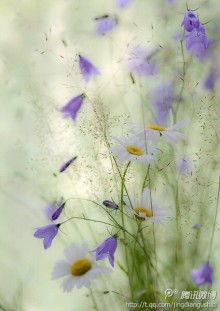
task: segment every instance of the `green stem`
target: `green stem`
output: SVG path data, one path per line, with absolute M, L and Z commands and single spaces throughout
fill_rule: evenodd
M 74 217 L 72 217 L 61 223 L 60 224 L 62 225 L 67 222 L 73 219 L 77 219 L 86 220 L 93 222 L 105 224 L 113 227 L 117 228 L 119 227 L 112 224 L 105 222 L 101 221 L 88 218 L 82 217 L 72 216 Z

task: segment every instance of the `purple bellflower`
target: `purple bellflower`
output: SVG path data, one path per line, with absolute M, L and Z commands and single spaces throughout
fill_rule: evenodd
M 108 256 L 109 262 L 112 266 L 113 268 L 114 266 L 114 254 L 116 250 L 117 246 L 117 240 L 116 236 L 111 236 L 102 242 L 100 246 L 99 246 L 94 250 L 92 252 L 96 251 L 96 261 L 102 260 Z
M 201 285 L 207 284 L 212 285 L 213 283 L 213 270 L 210 266 L 208 262 L 205 262 L 201 267 L 197 269 L 193 269 L 191 273 L 193 280 L 195 284 L 200 286 Z
M 65 203 L 67 202 L 61 202 L 61 205 L 60 203 L 57 209 L 56 209 L 52 215 L 52 217 L 51 217 L 53 221 L 57 220 L 61 214 L 65 206 Z
M 79 56 L 79 64 L 81 72 L 81 74 L 84 80 L 87 82 L 90 80 L 93 75 L 99 75 L 100 73 L 100 71 L 86 58 L 80 55 Z
M 218 74 L 216 70 L 217 69 L 212 69 L 208 74 L 205 79 L 203 84 L 203 88 L 207 90 L 214 91 L 215 86 L 218 78 Z
M 209 45 L 209 41 L 207 37 L 206 36 L 205 29 L 201 24 L 198 28 L 194 28 L 186 37 L 186 49 L 189 51 L 193 52 L 197 57 L 201 59 L 202 58 L 205 56 Z
M 200 22 L 198 18 L 196 16 L 192 11 L 187 11 L 184 16 L 184 18 L 181 24 L 187 32 L 190 32 L 195 29 L 199 28 L 200 24 Z
M 84 92 L 83 94 L 77 96 L 73 98 L 63 107 L 60 110 L 63 114 L 65 118 L 68 117 L 70 117 L 75 121 L 77 115 L 82 105 L 83 101 L 85 97 L 85 96 Z
M 61 173 L 65 171 L 77 158 L 77 156 L 75 156 L 73 157 L 63 164 L 60 169 L 59 172 L 61 172 Z
M 101 35 L 105 35 L 109 32 L 116 27 L 117 23 L 118 23 L 117 18 L 109 16 L 110 15 L 103 15 L 105 16 L 97 17 L 95 18 L 96 24 L 96 30 L 97 34 Z
M 37 228 L 36 232 L 34 233 L 34 237 L 41 239 L 44 239 L 43 244 L 44 244 L 44 248 L 46 249 L 50 247 L 53 239 L 54 239 L 58 232 L 58 228 L 59 228 L 61 224 L 50 224 L 48 225 L 43 227 Z
M 110 209 L 115 209 L 115 210 L 119 208 L 120 207 L 113 202 L 109 200 L 105 200 L 105 202 L 104 200 L 102 204 L 106 207 Z

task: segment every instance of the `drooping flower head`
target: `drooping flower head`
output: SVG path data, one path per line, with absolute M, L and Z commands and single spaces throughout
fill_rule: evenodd
M 141 46 L 135 46 L 137 47 L 133 48 L 130 54 L 128 62 L 128 67 L 129 71 L 140 76 L 143 76 L 152 75 L 156 73 L 156 68 L 155 63 L 152 59 L 153 55 L 157 53 L 158 49 L 152 52 L 153 53 L 149 53 Z
M 151 222 L 156 222 L 161 224 L 165 224 L 163 223 L 170 218 L 171 214 L 170 210 L 170 206 L 161 206 L 159 201 L 155 201 L 151 199 L 150 189 L 146 188 L 145 188 L 141 196 L 138 196 L 135 192 L 132 198 L 128 198 L 126 195 L 123 199 L 123 200 L 127 208 L 127 211 L 132 214 L 139 218 L 139 219 L 148 220 Z
M 75 156 L 73 157 L 63 164 L 60 169 L 59 172 L 61 172 L 61 173 L 65 171 L 77 158 L 77 156 Z
M 109 200 L 104 200 L 102 204 L 106 207 L 111 209 L 115 209 L 115 210 L 119 208 L 120 207 L 113 202 Z
M 103 15 L 105 16 L 97 17 L 95 18 L 96 24 L 96 30 L 97 34 L 101 35 L 105 35 L 109 32 L 115 28 L 118 22 L 117 18 L 116 17 L 112 17 L 108 15 Z
M 61 203 L 58 207 L 54 212 L 52 215 L 52 217 L 51 217 L 53 221 L 57 220 L 61 214 L 65 206 L 65 203 L 67 202 L 61 202 Z
M 212 285 L 213 283 L 213 270 L 209 264 L 210 263 L 206 262 L 201 267 L 197 269 L 193 269 L 191 273 L 193 280 L 195 284 L 200 286 L 203 285 L 207 284 Z
M 193 12 L 189 10 L 189 11 L 186 12 L 184 16 L 183 20 L 181 24 L 187 32 L 190 32 L 195 29 L 199 28 L 200 24 L 200 21 L 199 20 Z
M 63 114 L 65 118 L 70 117 L 75 121 L 75 120 L 80 109 L 82 105 L 83 101 L 85 97 L 85 96 L 84 92 L 83 94 L 77 96 L 73 98 L 63 107 L 60 110 Z
M 88 288 L 90 284 L 90 280 L 97 277 L 102 274 L 109 274 L 111 271 L 111 269 L 102 266 L 98 266 L 96 263 L 95 258 L 88 254 L 89 250 L 88 246 L 85 242 L 80 246 L 73 243 L 70 247 L 65 250 L 65 254 L 66 260 L 61 260 L 57 262 L 52 273 L 52 279 L 63 278 L 61 277 L 66 277 L 61 285 L 65 292 L 69 292 L 76 286 L 77 288 L 86 287 Z
M 116 236 L 111 236 L 105 240 L 94 250 L 91 252 L 96 252 L 96 261 L 102 260 L 107 257 L 108 257 L 110 265 L 111 264 L 113 268 L 114 266 L 114 254 L 116 250 L 117 246 L 117 240 Z
M 209 45 L 209 41 L 207 37 L 206 36 L 205 28 L 201 25 L 197 28 L 194 28 L 186 37 L 186 48 L 189 52 L 190 51 L 196 55 L 200 59 L 206 56 L 208 47 Z
M 100 71 L 86 58 L 80 55 L 79 56 L 79 64 L 81 72 L 81 74 L 84 80 L 87 82 L 90 80 L 93 75 L 99 75 L 100 73 Z
M 119 162 L 130 161 L 139 161 L 143 164 L 152 164 L 156 159 L 155 155 L 153 154 L 159 153 L 159 151 L 156 146 L 157 145 L 150 144 L 150 142 L 146 143 L 143 135 L 142 139 L 138 138 L 135 134 L 129 138 L 123 138 L 125 137 L 120 138 L 116 137 L 115 138 L 119 143 L 119 145 L 116 145 L 111 148 L 113 155 L 116 156 Z
M 34 233 L 34 237 L 41 239 L 44 239 L 43 244 L 44 244 L 44 248 L 46 249 L 50 247 L 53 240 L 57 234 L 58 232 L 58 230 L 61 224 L 50 224 L 48 225 L 43 227 L 37 228 L 36 232 Z

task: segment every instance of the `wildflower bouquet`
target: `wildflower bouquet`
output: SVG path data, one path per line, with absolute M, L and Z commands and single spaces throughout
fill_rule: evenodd
M 154 22 L 151 26 L 152 40 L 145 33 L 145 17 L 150 16 L 146 1 L 116 0 L 112 2 L 113 13 L 91 16 L 94 29 L 90 30 L 96 44 L 82 52 L 79 38 L 75 53 L 75 69 L 77 82 L 72 95 L 65 103 L 60 103 L 57 110 L 62 122 L 71 127 L 73 135 L 70 144 L 75 146 L 74 152 L 61 164 L 53 178 L 63 181 L 70 179 L 71 183 L 46 207 L 47 224 L 39 224 L 33 236 L 43 240 L 44 249 L 55 248 L 59 238 L 64 242 L 64 257 L 54 258 L 55 263 L 51 273 L 53 280 L 61 278 L 62 291 L 75 294 L 82 288 L 87 288 L 85 294 L 91 298 L 90 307 L 98 310 L 107 309 L 126 310 L 127 308 L 165 310 L 189 308 L 193 310 L 199 307 L 203 310 L 216 306 L 216 292 L 212 288 L 216 263 L 213 248 L 220 188 L 218 156 L 215 148 L 219 140 L 218 133 L 219 124 L 215 117 L 219 115 L 219 106 L 214 94 L 219 74 L 217 59 L 218 42 L 215 27 L 203 19 L 206 2 L 202 3 L 200 8 L 179 6 L 177 1 L 163 1 L 163 10 L 156 3 L 153 18 L 162 20 L 156 30 L 165 38 L 160 44 L 154 38 Z M 173 17 L 177 26 L 176 33 L 166 33 L 164 29 Z M 193 72 L 197 81 L 190 79 Z M 207 76 L 203 75 L 207 67 L 209 70 Z M 130 30 L 131 36 L 124 35 Z M 95 57 L 96 52 L 100 57 Z

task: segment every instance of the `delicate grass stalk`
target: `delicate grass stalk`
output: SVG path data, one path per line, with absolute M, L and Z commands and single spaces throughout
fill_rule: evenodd
M 217 198 L 216 207 L 214 219 L 214 223 L 212 229 L 212 233 L 210 242 L 208 255 L 207 260 L 208 262 L 210 259 L 213 243 L 214 237 L 217 220 L 218 208 L 219 203 L 220 189 L 220 176 L 219 178 L 218 185 L 218 189 Z
M 94 305 L 94 309 L 98 311 L 99 309 L 97 304 L 96 301 L 95 297 L 91 288 L 91 286 L 89 289 L 92 300 Z

